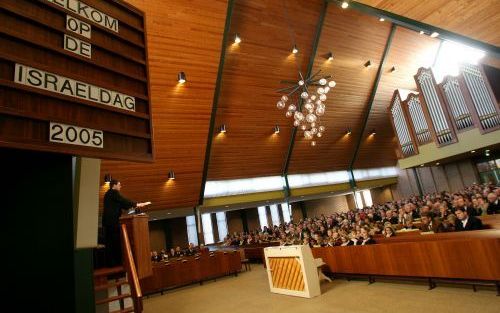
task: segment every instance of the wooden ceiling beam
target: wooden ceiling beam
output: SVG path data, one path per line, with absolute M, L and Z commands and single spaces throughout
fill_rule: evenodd
M 315 35 L 307 69 L 305 76 L 306 79 L 311 75 L 317 50 L 319 43 L 323 26 L 327 11 L 329 1 L 325 0 L 318 21 Z M 288 179 L 288 170 L 293 149 L 295 142 L 296 135 L 297 131 L 297 126 L 292 129 L 290 141 L 287 152 L 282 172 L 282 177 L 283 175 L 285 183 L 284 186 L 285 196 L 287 200 L 290 194 L 290 189 Z M 303 100 L 301 97 L 298 104 L 298 111 L 301 111 Z
M 396 29 L 396 24 L 392 23 L 391 28 L 382 56 L 381 60 L 378 67 L 376 75 L 370 95 L 368 100 L 367 107 L 363 121 L 362 127 L 359 133 L 359 135 L 356 143 L 356 147 L 352 158 L 349 166 L 349 170 L 351 187 L 354 188 L 356 187 L 356 182 L 354 178 L 353 171 L 353 166 L 356 160 L 366 128 L 375 97 L 382 74 L 382 69 L 383 69 L 388 56 L 391 45 Z
M 477 40 L 428 24 L 399 15 L 354 1 L 349 1 L 349 8 L 354 9 L 369 15 L 381 17 L 397 25 L 416 31 L 424 31 L 429 34 L 436 32 L 438 33 L 440 38 L 462 43 L 469 46 L 491 53 L 496 57 L 500 57 L 500 47 Z M 326 0 L 339 5 L 344 1 L 338 0 Z
M 198 205 L 203 205 L 205 187 L 208 173 L 209 163 L 214 132 L 215 123 L 217 112 L 219 97 L 221 89 L 223 72 L 227 47 L 227 40 L 229 35 L 234 5 L 235 0 L 229 0 L 227 9 L 226 18 L 222 42 L 221 52 L 214 94 L 212 108 L 205 152 L 205 156 L 203 168 L 203 172 L 200 191 Z

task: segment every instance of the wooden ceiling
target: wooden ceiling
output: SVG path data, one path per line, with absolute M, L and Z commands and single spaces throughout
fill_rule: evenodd
M 438 27 L 481 41 L 500 47 L 500 1 L 496 0 L 434 0 L 430 1 L 416 0 L 356 0 L 358 2 L 428 24 Z
M 128 0 L 132 4 L 145 12 L 149 55 L 152 107 L 156 161 L 151 164 L 102 161 L 102 175 L 109 173 L 123 182 L 125 195 L 139 201 L 148 200 L 153 202 L 152 209 L 184 208 L 197 206 L 202 181 L 207 140 L 228 5 L 228 0 L 203 1 L 163 0 Z M 224 61 L 215 127 L 226 124 L 227 134 L 214 133 L 208 170 L 208 180 L 281 175 L 291 137 L 292 120 L 284 116 L 285 111 L 276 108 L 281 80 L 298 80 L 298 69 L 304 74 L 311 57 L 316 30 L 323 6 L 323 1 L 286 0 L 287 14 L 282 0 L 236 0 L 234 6 Z M 326 115 L 321 119 L 327 130 L 314 148 L 304 140 L 301 131 L 297 132 L 288 173 L 305 173 L 347 169 L 352 159 L 368 107 L 368 100 L 390 31 L 391 24 L 354 10 L 343 10 L 331 2 L 327 10 L 313 65 L 313 72 L 320 69 L 326 74 L 331 74 L 338 85 L 329 93 Z M 358 168 L 394 165 L 396 161 L 394 134 L 390 125 L 387 109 L 394 88 L 416 89 L 413 77 L 417 68 L 433 60 L 439 41 L 412 31 L 397 27 L 362 139 L 358 156 L 354 165 Z M 177 85 L 177 74 L 183 70 L 187 76 L 187 84 Z M 168 170 L 174 170 L 177 178 L 173 181 L 167 181 Z M 380 5 L 390 5 L 399 1 L 370 1 Z M 235 32 L 241 36 L 242 42 L 238 45 L 233 44 Z M 297 55 L 290 54 L 294 42 L 300 50 Z M 488 26 L 491 33 L 500 27 L 497 19 L 494 26 Z M 367 141 L 368 134 L 373 128 L 378 133 Z M 497 44 L 493 35 L 482 40 Z M 362 66 L 368 59 L 373 63 L 371 69 Z M 325 55 L 331 51 L 335 58 L 329 62 Z M 275 135 L 272 128 L 278 124 L 281 132 Z M 353 130 L 351 136 L 344 136 L 347 129 Z M 396 72 L 389 72 L 392 66 L 396 67 Z

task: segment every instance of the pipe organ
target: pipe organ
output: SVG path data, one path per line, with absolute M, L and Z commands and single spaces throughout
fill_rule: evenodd
M 410 93 L 405 101 L 405 103 L 407 106 L 417 139 L 419 145 L 425 144 L 431 141 L 431 137 L 428 125 L 422 107 L 418 94 L 419 93 Z
M 460 73 L 470 94 L 474 107 L 478 114 L 481 127 L 484 130 L 492 130 L 497 129 L 500 124 L 500 120 L 498 104 L 490 87 L 485 79 L 480 67 L 472 64 L 462 64 L 460 68 Z
M 402 105 L 402 100 L 400 94 L 397 89 L 394 93 L 393 100 L 391 104 L 390 110 L 392 114 L 392 124 L 398 139 L 400 146 L 400 150 L 403 156 L 403 157 L 412 155 L 417 153 L 416 146 L 413 141 L 408 124 L 408 118 L 406 113 Z
M 431 69 L 420 68 L 415 78 L 420 94 L 422 102 L 425 104 L 425 109 L 428 113 L 436 140 L 438 146 L 445 144 L 451 143 L 455 141 L 455 135 L 451 126 L 448 120 L 446 109 L 434 79 Z
M 393 128 L 399 143 L 400 153 L 403 158 L 420 153 L 417 147 L 434 141 L 438 147 L 456 142 L 458 139 L 455 133 L 476 127 L 483 133 L 500 129 L 500 109 L 482 65 L 462 64 L 457 77 L 446 76 L 441 84 L 437 84 L 430 68 L 420 68 L 414 78 L 419 92 L 410 91 L 404 100 L 399 89 L 395 90 L 388 109 L 390 115 Z
M 457 130 L 462 130 L 467 129 L 474 126 L 472 116 L 467 105 L 466 101 L 457 78 L 451 76 L 447 76 L 440 85 L 441 89 L 443 92 L 445 101 L 448 105 L 452 114 Z

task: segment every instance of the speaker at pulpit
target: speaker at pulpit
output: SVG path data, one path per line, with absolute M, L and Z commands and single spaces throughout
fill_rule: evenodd
M 139 279 L 153 275 L 150 250 L 149 227 L 148 223 L 149 219 L 145 213 L 138 214 L 133 214 L 120 217 L 120 223 L 126 225 L 128 235 L 131 247 L 132 253 L 135 263 L 137 271 L 137 275 Z

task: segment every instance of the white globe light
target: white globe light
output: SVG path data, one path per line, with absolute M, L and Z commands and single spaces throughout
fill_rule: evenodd
M 285 103 L 284 102 L 280 100 L 280 101 L 277 102 L 277 108 L 282 109 L 285 107 Z
M 304 107 L 306 110 L 310 110 L 314 108 L 314 106 L 310 103 L 306 103 L 304 106 Z
M 301 121 L 303 121 L 305 117 L 303 113 L 298 111 L 296 112 L 295 112 L 294 116 L 296 120 Z
M 317 116 L 313 114 L 307 114 L 306 119 L 307 122 L 311 123 L 316 122 L 317 118 Z
M 309 96 L 307 92 L 305 92 L 305 91 L 301 93 L 301 98 L 305 99 L 309 97 L 307 96 Z
M 332 80 L 332 82 L 331 80 L 328 84 L 328 86 L 332 88 L 336 86 L 336 82 Z
M 317 93 L 320 94 L 320 95 L 324 93 L 324 88 L 323 87 L 319 87 L 318 89 L 317 87 Z
M 325 131 L 325 127 L 323 126 L 319 126 L 318 131 L 321 133 Z
M 327 80 L 324 78 L 323 78 L 319 80 L 319 84 L 324 86 L 325 85 L 327 84 Z
M 285 115 L 287 116 L 285 117 L 291 117 L 293 114 L 293 112 L 289 111 L 287 111 Z
M 296 120 L 295 120 L 293 124 L 295 127 L 301 126 L 300 125 L 300 121 Z
M 316 123 L 314 122 L 309 125 L 313 128 L 316 127 Z
M 304 81 L 303 80 L 299 80 L 301 81 L 298 81 L 298 85 L 300 86 L 304 85 Z
M 301 129 L 304 130 L 308 129 L 307 128 L 307 127 L 304 123 L 302 126 L 301 124 Z
M 323 116 L 325 112 L 325 110 L 320 108 L 317 108 L 315 112 L 317 114 L 315 115 L 322 116 Z
M 311 128 L 310 132 L 313 134 L 313 135 L 318 133 L 318 132 L 317 128 Z
M 323 101 L 324 101 L 328 98 L 327 97 L 325 94 L 321 94 L 320 96 L 320 100 Z
M 322 133 L 320 132 L 319 132 L 315 135 L 318 137 L 322 137 Z
M 304 137 L 307 139 L 311 139 L 313 138 L 313 134 L 309 131 L 304 131 Z
M 316 95 L 312 95 L 310 98 L 310 100 L 314 101 L 314 99 L 315 101 L 317 97 L 316 96 Z
M 288 101 L 288 96 L 287 95 L 283 95 L 281 98 L 282 101 L 284 102 Z
M 294 112 L 295 112 L 297 108 L 294 104 L 290 104 L 288 108 L 289 111 Z
M 316 145 L 316 141 L 311 141 L 311 146 L 315 146 Z
M 324 86 L 324 93 L 326 94 L 330 91 L 330 87 L 326 86 L 325 88 Z

